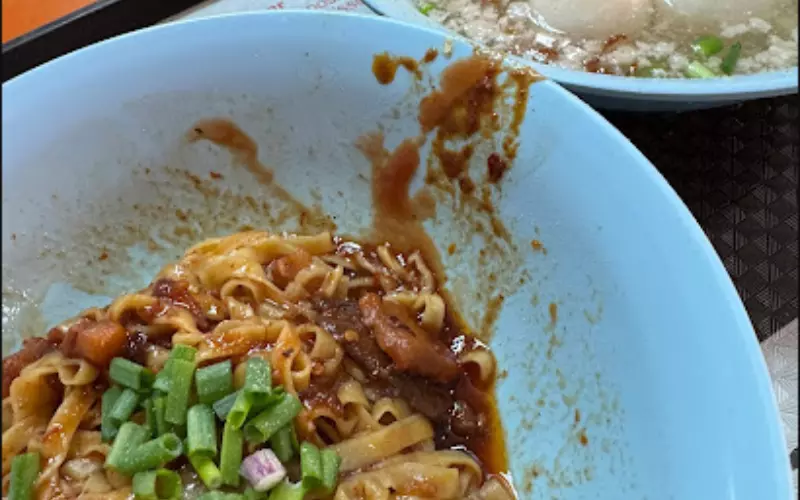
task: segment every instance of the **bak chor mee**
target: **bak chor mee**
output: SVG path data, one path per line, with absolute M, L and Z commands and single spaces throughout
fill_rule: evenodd
M 120 296 L 106 307 L 89 309 L 38 337 L 25 339 L 21 350 L 3 359 L 3 497 L 12 500 L 49 499 L 136 499 L 267 500 L 428 498 L 437 499 L 509 500 L 516 496 L 507 479 L 505 447 L 493 395 L 496 368 L 493 353 L 466 329 L 438 285 L 438 278 L 419 250 L 399 251 L 388 244 L 361 244 L 324 233 L 302 236 L 251 231 L 204 241 L 189 249 L 182 259 L 165 267 L 146 289 Z

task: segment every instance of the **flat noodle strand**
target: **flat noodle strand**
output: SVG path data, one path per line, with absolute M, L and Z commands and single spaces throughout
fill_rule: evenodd
M 353 243 L 342 244 L 329 233 L 301 236 L 251 231 L 206 240 L 190 248 L 181 260 L 163 267 L 152 284 L 144 290 L 119 296 L 104 308 L 92 308 L 50 330 L 47 342 L 38 339 L 40 351 L 15 372 L 3 402 L 3 493 L 7 493 L 12 458 L 24 452 L 40 452 L 43 468 L 36 485 L 36 499 L 110 500 L 132 498 L 131 478 L 103 466 L 112 445 L 101 438 L 101 396 L 108 386 L 108 359 L 80 356 L 84 332 L 99 322 L 127 335 L 126 343 L 108 356 L 127 356 L 156 373 L 164 369 L 172 346 L 182 344 L 196 348 L 195 361 L 200 367 L 229 359 L 233 366 L 233 386 L 243 387 L 248 359 L 260 356 L 270 362 L 272 381 L 304 403 L 294 423 L 298 436 L 321 447 L 329 446 L 341 456 L 341 483 L 325 497 L 339 500 L 413 498 L 488 500 L 508 500 L 514 497 L 501 479 L 484 473 L 477 461 L 463 451 L 435 450 L 434 424 L 413 406 L 414 395 L 404 399 L 393 384 L 404 376 L 377 344 L 366 321 L 360 300 L 370 293 L 378 295 L 384 309 L 394 311 L 387 328 L 405 328 L 401 343 L 416 335 L 415 348 L 424 349 L 426 342 L 439 341 L 448 320 L 447 305 L 437 289 L 435 277 L 419 253 L 401 254 L 387 244 L 367 250 Z M 495 362 L 488 348 L 460 351 L 458 365 L 485 388 L 494 380 Z M 456 391 L 457 380 L 429 381 L 441 391 Z M 363 361 L 364 352 L 385 365 L 378 368 Z M 398 316 L 406 317 L 404 326 L 397 323 Z M 342 312 L 346 320 L 329 315 Z
M 333 446 L 334 450 L 342 457 L 341 471 L 345 473 L 364 467 L 385 459 L 420 442 L 433 438 L 434 434 L 431 424 L 423 417 L 419 415 L 413 415 L 379 430 L 347 440 Z

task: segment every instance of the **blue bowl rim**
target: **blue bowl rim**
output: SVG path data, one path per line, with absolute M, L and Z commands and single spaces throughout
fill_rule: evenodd
M 743 75 L 700 80 L 684 79 L 635 78 L 622 76 L 598 74 L 572 70 L 535 62 L 515 56 L 508 56 L 508 58 L 532 66 L 543 75 L 573 90 L 582 91 L 594 95 L 620 97 L 638 100 L 680 101 L 701 102 L 730 101 L 780 96 L 798 92 L 798 67 L 749 75 Z M 385 0 L 362 0 L 370 9 L 381 15 L 392 17 L 385 13 Z M 444 30 L 439 23 L 430 21 L 422 23 L 430 28 Z M 454 33 L 446 31 L 451 37 L 464 38 Z M 420 14 L 421 21 L 428 19 Z

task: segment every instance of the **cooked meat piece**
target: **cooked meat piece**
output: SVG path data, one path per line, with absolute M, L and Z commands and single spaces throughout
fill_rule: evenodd
M 66 331 L 61 326 L 57 326 L 50 329 L 47 334 L 46 338 L 52 345 L 56 346 L 60 345 L 63 341 Z
M 127 340 L 125 344 L 123 356 L 127 359 L 131 360 L 140 364 L 146 365 L 147 357 L 148 340 L 146 334 L 133 330 L 135 331 L 128 331 Z
M 360 310 L 355 302 L 347 300 L 329 299 L 318 297 L 313 297 L 310 302 L 312 308 L 318 315 L 317 321 L 322 328 L 333 336 L 337 341 L 341 342 L 344 338 L 347 330 L 352 330 L 360 337 L 371 337 L 369 328 L 362 322 Z
M 452 381 L 461 373 L 454 354 L 444 345 L 431 339 L 420 329 L 413 330 L 409 323 L 403 321 L 395 315 L 388 314 L 383 310 L 381 298 L 372 292 L 363 296 L 359 301 L 363 322 L 373 329 L 377 342 L 381 349 L 390 356 L 399 370 L 427 377 L 443 383 Z
M 10 385 L 19 375 L 24 368 L 40 358 L 48 352 L 54 349 L 53 344 L 46 339 L 42 338 L 31 338 L 23 340 L 23 346 L 21 350 L 7 357 L 3 360 L 2 375 L 2 398 L 9 396 Z
M 83 331 L 95 323 L 93 319 L 81 317 L 64 330 L 62 326 L 52 328 L 48 334 L 48 338 L 55 347 L 56 345 L 64 355 L 69 358 L 73 358 L 80 357 L 76 350 L 77 337 L 79 333 Z
M 361 318 L 361 313 L 356 303 L 351 301 L 316 298 L 311 301 L 312 308 L 319 314 L 315 321 L 321 328 L 332 335 L 336 341 L 343 345 L 346 353 L 371 376 L 386 379 L 391 371 L 391 360 L 379 347 L 369 329 L 363 322 Z M 355 337 L 345 335 L 348 330 L 355 332 Z
M 454 403 L 451 391 L 446 387 L 423 378 L 400 374 L 392 376 L 389 381 L 399 394 L 410 406 L 423 415 L 436 423 L 446 422 L 448 418 L 448 412 Z
M 300 248 L 290 254 L 272 261 L 267 268 L 271 271 L 272 281 L 281 288 L 285 288 L 296 276 L 300 271 L 311 264 L 312 256 L 306 251 Z
M 105 320 L 97 322 L 89 320 L 81 320 L 71 327 L 67 332 L 61 345 L 61 350 L 66 356 L 83 358 L 99 368 L 107 367 L 113 358 L 124 354 L 128 338 L 127 332 L 123 326 L 111 320 Z
M 487 397 L 486 393 L 475 387 L 468 376 L 465 375 L 461 377 L 456 385 L 454 393 L 455 397 L 470 406 L 481 412 L 487 411 L 490 406 L 490 402 Z
M 489 402 L 485 394 L 476 388 L 471 382 L 469 377 L 464 374 L 459 380 L 454 391 L 454 395 L 456 402 L 451 411 L 450 420 L 452 429 L 457 435 L 464 436 L 469 436 L 480 433 L 485 423 L 484 413 L 489 410 Z
M 152 292 L 153 296 L 167 299 L 174 306 L 181 307 L 188 310 L 195 319 L 198 329 L 203 332 L 207 332 L 211 330 L 212 324 L 207 317 L 198 303 L 189 291 L 189 283 L 183 280 L 174 280 L 163 278 L 153 283 L 152 288 Z
M 469 405 L 460 400 L 455 402 L 455 406 L 451 409 L 449 422 L 452 431 L 455 435 L 463 437 L 469 437 L 479 433 L 482 429 L 483 423 L 482 415 L 478 413 Z
M 339 374 L 335 376 L 326 378 L 313 378 L 308 387 L 298 395 L 300 399 L 307 408 L 325 407 L 337 415 L 342 416 L 344 410 L 340 400 L 337 397 L 338 390 L 343 379 Z
M 410 373 L 398 373 L 394 362 L 379 346 L 372 332 L 362 320 L 362 311 L 354 301 L 313 298 L 310 305 L 317 313 L 316 321 L 319 326 L 329 333 L 342 344 L 348 356 L 363 369 L 370 378 L 382 388 L 381 392 L 386 396 L 403 398 L 415 410 L 446 430 L 456 444 L 464 441 L 460 437 L 480 430 L 479 420 L 480 416 L 467 402 L 456 400 L 455 389 L 461 384 L 440 383 L 432 379 Z M 347 330 L 357 333 L 355 337 L 346 335 Z M 456 378 L 462 373 L 456 366 Z M 463 374 L 460 379 L 466 378 Z

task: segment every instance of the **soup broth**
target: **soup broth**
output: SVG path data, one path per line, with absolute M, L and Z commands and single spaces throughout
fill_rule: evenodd
M 434 1 L 416 0 L 420 11 L 452 30 L 495 49 L 508 52 L 536 61 L 589 72 L 642 77 L 704 78 L 738 74 L 751 74 L 796 66 L 798 57 L 797 0 L 733 0 L 726 2 L 711 0 L 612 0 L 605 2 L 590 0 L 438 0 Z

